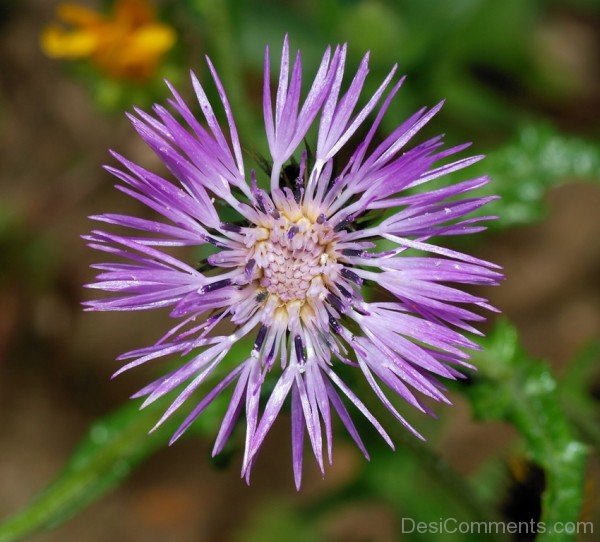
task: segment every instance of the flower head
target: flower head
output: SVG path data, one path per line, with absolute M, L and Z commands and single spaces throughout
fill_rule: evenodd
M 110 77 L 129 79 L 146 79 L 154 74 L 165 53 L 172 47 L 175 41 L 175 34 L 172 28 L 157 21 L 153 10 L 146 0 L 116 0 L 110 15 L 103 15 L 83 6 L 67 3 L 60 5 L 57 11 L 60 21 L 72 28 L 67 29 L 58 25 L 50 25 L 41 34 L 41 45 L 44 52 L 52 58 L 88 59 Z
M 468 365 L 468 350 L 477 347 L 463 332 L 476 332 L 471 323 L 484 319 L 467 306 L 492 309 L 484 299 L 456 288 L 462 284 L 492 285 L 502 278 L 494 264 L 430 243 L 432 237 L 478 232 L 489 216 L 466 217 L 492 198 L 462 196 L 488 182 L 485 176 L 428 191 L 410 190 L 480 160 L 481 156 L 446 161 L 469 145 L 443 149 L 442 137 L 435 137 L 406 150 L 406 144 L 442 106 L 419 110 L 379 143 L 374 142 L 381 120 L 404 79 L 394 82 L 395 67 L 362 109 L 356 107 L 368 70 L 368 57 L 364 58 L 346 91 L 342 92 L 346 46 L 326 51 L 305 99 L 301 101 L 301 57 L 290 67 L 287 37 L 284 43 L 277 90 L 272 93 L 268 48 L 265 56 L 264 111 L 266 134 L 272 162 L 264 179 L 246 172 L 232 110 L 211 61 L 207 61 L 224 109 L 228 130 L 223 131 L 199 81 L 192 73 L 192 83 L 206 123 L 199 122 L 174 88 L 170 111 L 156 104 L 153 116 L 140 110 L 131 119 L 134 127 L 177 180 L 177 185 L 114 153 L 122 168 L 107 167 L 122 183 L 117 187 L 167 219 L 158 221 L 115 214 L 95 215 L 94 220 L 143 232 L 127 236 L 95 230 L 87 237 L 90 245 L 122 261 L 93 266 L 101 271 L 92 287 L 117 294 L 113 297 L 87 302 L 88 310 L 138 310 L 171 306 L 170 316 L 181 321 L 154 345 L 122 355 L 127 362 L 118 373 L 166 356 L 181 356 L 181 365 L 135 394 L 150 403 L 179 387 L 184 387 L 158 424 L 174 413 L 200 386 L 221 373 L 173 437 L 175 441 L 216 397 L 231 385 L 233 390 L 212 453 L 221 452 L 241 414 L 245 413 L 246 435 L 242 474 L 248 478 L 259 448 L 286 401 L 291 405 L 292 459 L 297 487 L 301 479 L 304 438 L 306 434 L 321 471 L 325 456 L 332 458 L 332 418 L 335 413 L 364 454 L 369 457 L 347 407 L 352 406 L 368 419 L 389 445 L 394 447 L 385 429 L 339 375 L 339 367 L 362 374 L 380 401 L 410 431 L 420 438 L 387 397 L 384 387 L 422 412 L 429 412 L 418 396 L 448 402 L 439 378 L 457 379 Z M 196 267 L 175 257 L 168 248 L 209 244 L 216 251 Z M 375 118 L 341 170 L 336 171 L 332 162 L 378 105 Z M 254 341 L 243 359 L 228 359 L 232 346 L 246 336 Z M 318 131 L 314 156 L 304 150 L 303 140 L 318 118 Z M 214 199 L 222 200 L 238 218 L 223 222 Z M 383 294 L 376 301 L 363 298 L 367 285 L 376 285 Z

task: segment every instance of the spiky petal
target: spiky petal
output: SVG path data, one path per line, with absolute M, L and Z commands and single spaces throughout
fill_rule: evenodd
M 133 395 L 150 404 L 177 388 L 180 392 L 156 426 L 172 415 L 200 388 L 214 382 L 172 438 L 174 442 L 225 389 L 232 387 L 231 398 L 217 435 L 213 453 L 220 453 L 244 413 L 246 429 L 242 474 L 248 480 L 259 449 L 282 409 L 290 402 L 293 470 L 296 487 L 301 486 L 303 447 L 306 437 L 321 471 L 332 458 L 334 415 L 338 417 L 367 459 L 368 453 L 347 408 L 357 409 L 392 448 L 393 444 L 385 429 L 338 374 L 341 366 L 361 374 L 385 407 L 415 436 L 422 438 L 387 397 L 390 391 L 423 413 L 432 413 L 421 401 L 422 397 L 449 403 L 439 379 L 458 379 L 469 365 L 467 351 L 477 347 L 463 332 L 478 332 L 472 325 L 484 318 L 472 309 L 494 310 L 485 299 L 457 288 L 463 284 L 494 285 L 502 278 L 496 265 L 432 243 L 432 237 L 480 232 L 489 216 L 468 216 L 494 198 L 465 195 L 490 182 L 486 176 L 427 191 L 422 186 L 446 174 L 460 170 L 483 158 L 476 156 L 447 161 L 469 145 L 444 148 L 441 136 L 429 139 L 407 150 L 407 144 L 443 105 L 417 111 L 377 145 L 373 143 L 383 117 L 404 79 L 394 82 L 395 66 L 364 106 L 356 111 L 369 66 L 366 55 L 346 91 L 342 92 L 347 46 L 326 51 L 306 98 L 301 100 L 301 61 L 299 52 L 290 73 L 289 42 L 285 38 L 274 102 L 271 89 L 269 53 L 266 49 L 263 99 L 266 134 L 272 165 L 269 178 L 259 179 L 254 170 L 246 174 L 237 130 L 226 93 L 210 60 L 209 69 L 225 112 L 227 130 L 222 129 L 201 83 L 192 73 L 192 84 L 206 124 L 199 122 L 173 87 L 172 112 L 157 104 L 151 114 L 138 110 L 130 117 L 135 129 L 178 181 L 174 183 L 114 154 L 123 168 L 106 167 L 121 183 L 118 188 L 163 216 L 161 221 L 116 214 L 93 216 L 94 220 L 134 231 L 128 236 L 94 230 L 86 238 L 90 246 L 120 259 L 116 262 L 94 265 L 100 272 L 91 287 L 113 293 L 110 297 L 86 302 L 87 310 L 134 310 L 167 307 L 179 322 L 155 344 L 120 356 L 125 363 L 117 374 L 167 356 L 181 356 L 181 365 Z M 168 252 L 175 247 L 206 245 L 217 248 L 198 268 Z M 334 171 L 333 162 L 377 106 L 375 118 L 341 170 Z M 318 118 L 318 131 L 314 161 L 302 150 L 304 137 Z M 238 222 L 223 222 L 214 200 L 221 199 L 239 216 Z M 242 360 L 231 358 L 231 346 L 249 337 L 251 344 Z M 379 300 L 365 301 L 362 292 L 376 284 Z M 395 212 L 382 219 L 380 211 L 394 208 Z M 273 381 L 268 394 L 264 382 Z

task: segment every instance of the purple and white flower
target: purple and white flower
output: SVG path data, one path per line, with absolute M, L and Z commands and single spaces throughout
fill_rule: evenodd
M 300 53 L 291 66 L 287 37 L 284 43 L 276 92 L 272 92 L 268 47 L 265 56 L 263 103 L 265 128 L 271 160 L 269 178 L 246 172 L 241 145 L 228 99 L 212 63 L 207 63 L 223 106 L 227 127 L 223 131 L 198 79 L 192 73 L 192 82 L 205 122 L 201 123 L 171 85 L 170 110 L 155 104 L 152 115 L 140 110 L 130 117 L 135 129 L 178 182 L 174 183 L 114 153 L 122 168 L 105 168 L 121 181 L 117 188 L 162 216 L 158 221 L 117 214 L 93 216 L 94 220 L 135 231 L 127 235 L 94 230 L 86 238 L 92 248 L 108 253 L 118 261 L 93 265 L 100 273 L 89 287 L 111 292 L 113 296 L 84 303 L 90 311 L 126 311 L 170 307 L 170 316 L 180 321 L 154 345 L 121 355 L 126 362 L 117 374 L 160 358 L 179 355 L 182 365 L 134 394 L 150 404 L 178 387 L 183 388 L 157 425 L 173 414 L 203 384 L 213 383 L 172 438 L 176 440 L 217 396 L 232 386 L 231 398 L 215 441 L 213 455 L 221 452 L 243 412 L 247 424 L 242 474 L 247 480 L 260 447 L 287 399 L 291 405 L 292 462 L 296 486 L 301 482 L 304 439 L 306 435 L 322 472 L 325 456 L 332 461 L 332 420 L 334 412 L 367 458 L 367 452 L 347 407 L 358 410 L 393 448 L 389 434 L 338 374 L 342 363 L 363 376 L 380 401 L 410 431 L 421 438 L 389 400 L 385 388 L 423 412 L 429 412 L 418 396 L 449 403 L 438 377 L 457 379 L 468 365 L 468 350 L 477 347 L 463 332 L 478 333 L 472 324 L 483 319 L 470 306 L 494 310 L 484 299 L 453 286 L 463 284 L 494 285 L 502 278 L 496 265 L 430 242 L 433 237 L 474 233 L 483 230 L 487 216 L 466 217 L 494 198 L 463 196 L 490 181 L 484 176 L 428 191 L 414 188 L 476 163 L 482 156 L 447 161 L 469 145 L 443 148 L 442 137 L 434 137 L 406 150 L 406 145 L 443 105 L 419 110 L 380 142 L 375 141 L 381 121 L 402 83 L 393 69 L 362 108 L 357 106 L 368 71 L 367 54 L 346 90 L 342 90 L 347 47 L 326 51 L 305 99 L 301 101 L 302 69 Z M 194 247 L 208 243 L 218 249 L 198 266 L 174 257 L 172 247 Z M 229 359 L 232 346 L 246 336 L 254 340 L 243 359 Z M 348 151 L 352 137 L 374 111 L 374 119 L 357 145 Z M 306 152 L 305 137 L 314 124 L 318 124 L 314 154 Z M 237 220 L 222 221 L 215 199 L 220 199 Z M 378 285 L 373 300 L 362 298 L 370 285 Z M 338 172 L 333 159 L 350 156 Z

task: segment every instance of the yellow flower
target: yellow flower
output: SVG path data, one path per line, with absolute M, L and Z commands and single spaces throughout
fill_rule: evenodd
M 104 15 L 82 6 L 68 3 L 58 5 L 57 16 L 67 28 L 55 24 L 47 27 L 41 34 L 41 47 L 45 54 L 53 58 L 80 59 L 88 59 L 107 75 L 114 78 L 137 79 L 146 79 L 154 74 L 163 56 L 175 43 L 175 32 L 171 27 L 157 21 L 155 12 L 146 0 L 116 0 L 110 14 Z

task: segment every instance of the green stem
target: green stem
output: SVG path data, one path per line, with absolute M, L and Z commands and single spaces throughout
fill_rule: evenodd
M 473 357 L 480 370 L 480 374 L 473 385 L 466 389 L 477 417 L 484 419 L 494 419 L 509 422 L 518 430 L 524 441 L 529 457 L 544 469 L 546 476 L 546 487 L 542 497 L 542 521 L 547 527 L 546 532 L 539 534 L 538 541 L 566 542 L 574 539 L 574 533 L 554 531 L 553 526 L 562 523 L 577 522 L 582 505 L 584 478 L 587 455 L 587 447 L 574 438 L 570 421 L 561 407 L 558 385 L 547 365 L 531 358 L 525 353 L 519 341 L 516 329 L 505 321 L 500 321 L 487 340 L 482 340 L 484 349 Z

